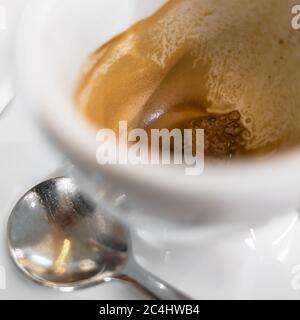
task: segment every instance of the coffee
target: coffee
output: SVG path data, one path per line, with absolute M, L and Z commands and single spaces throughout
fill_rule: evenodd
M 120 120 L 127 120 L 131 128 L 194 128 L 205 128 L 205 147 L 206 155 L 223 159 L 245 154 L 259 154 L 278 150 L 296 145 L 300 140 L 300 68 L 298 68 L 300 48 L 300 32 L 291 29 L 291 8 L 297 2 L 293 0 L 244 0 L 169 0 L 164 6 L 151 16 L 139 22 L 101 47 L 89 57 L 76 92 L 76 102 L 81 113 L 98 127 L 117 128 Z

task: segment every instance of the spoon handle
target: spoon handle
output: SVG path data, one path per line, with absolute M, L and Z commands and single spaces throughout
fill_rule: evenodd
M 123 272 L 124 273 L 117 278 L 130 284 L 140 291 L 148 295 L 155 300 L 191 300 L 191 298 L 178 290 L 144 269 L 139 265 L 132 259 L 126 268 Z

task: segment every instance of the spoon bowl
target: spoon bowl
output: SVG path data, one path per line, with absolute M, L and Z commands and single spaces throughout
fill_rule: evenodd
M 128 252 L 129 234 L 125 227 L 109 216 L 102 212 L 86 197 L 80 191 L 71 178 L 62 177 L 45 181 L 28 192 L 16 205 L 9 221 L 9 245 L 10 251 L 18 267 L 33 279 L 47 286 L 64 288 L 76 288 L 96 282 L 100 282 L 120 271 L 126 264 L 128 260 Z

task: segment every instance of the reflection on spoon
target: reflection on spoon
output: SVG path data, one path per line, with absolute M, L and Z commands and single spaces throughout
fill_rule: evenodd
M 156 299 L 172 299 L 185 300 L 189 298 L 171 286 L 140 267 L 134 260 L 131 247 L 129 232 L 125 226 L 116 221 L 114 217 L 103 212 L 88 198 L 82 194 L 72 179 L 63 177 L 48 180 L 30 190 L 16 205 L 11 215 L 8 226 L 8 237 L 10 253 L 18 268 L 37 283 L 53 288 L 68 291 L 86 287 L 113 280 L 122 280 L 129 283 L 141 291 Z

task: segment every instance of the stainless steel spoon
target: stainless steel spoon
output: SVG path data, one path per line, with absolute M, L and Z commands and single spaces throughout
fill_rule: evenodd
M 69 291 L 116 279 L 128 282 L 155 299 L 175 299 L 186 300 L 190 298 L 148 272 L 136 263 L 133 257 L 130 243 L 130 236 L 128 230 L 112 216 L 102 211 L 89 198 L 82 194 L 73 179 L 65 177 L 59 177 L 43 182 L 24 195 L 14 208 L 8 223 L 8 239 L 10 252 L 12 257 L 19 269 L 36 282 L 45 286 L 59 289 L 63 291 Z

